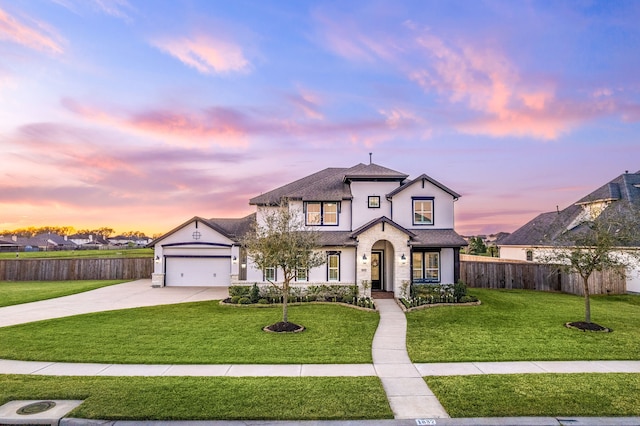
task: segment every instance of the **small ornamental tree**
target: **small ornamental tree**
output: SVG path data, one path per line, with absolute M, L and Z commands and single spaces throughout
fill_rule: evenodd
M 571 229 L 550 229 L 547 235 L 556 236 L 536 254 L 536 261 L 547 263 L 559 264 L 561 268 L 568 272 L 579 274 L 582 279 L 585 304 L 585 323 L 591 323 L 590 297 L 588 280 L 594 271 L 610 270 L 623 274 L 625 269 L 632 262 L 640 262 L 640 209 L 638 205 L 621 200 L 601 209 L 594 213 L 585 215 L 583 219 L 574 224 Z
M 243 239 L 242 243 L 254 264 L 262 270 L 275 267 L 282 272 L 282 282 L 281 287 L 283 299 L 283 310 L 282 323 L 288 323 L 288 303 L 290 284 L 295 278 L 298 270 L 309 270 L 325 263 L 325 258 L 318 250 L 318 231 L 306 228 L 300 213 L 289 209 L 288 203 L 284 200 L 279 207 L 271 211 L 259 213 L 260 218 Z M 269 281 L 273 286 L 278 284 Z

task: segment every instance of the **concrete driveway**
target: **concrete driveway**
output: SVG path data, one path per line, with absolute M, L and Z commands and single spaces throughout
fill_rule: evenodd
M 211 300 L 221 300 L 228 297 L 228 287 L 172 287 L 152 288 L 150 279 L 139 280 L 110 286 L 78 294 L 52 299 L 0 308 L 0 327 L 36 321 L 89 313 L 139 307 Z

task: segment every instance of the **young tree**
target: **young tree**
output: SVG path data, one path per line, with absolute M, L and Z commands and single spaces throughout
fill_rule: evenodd
M 288 302 L 290 283 L 296 276 L 298 269 L 309 270 L 325 263 L 325 257 L 318 250 L 318 232 L 306 228 L 299 212 L 290 210 L 288 204 L 285 199 L 278 208 L 270 212 L 266 212 L 261 216 L 262 224 L 256 223 L 251 230 L 243 239 L 242 243 L 254 264 L 260 269 L 277 268 L 282 272 L 283 323 L 288 323 Z
M 566 271 L 576 273 L 582 278 L 585 304 L 585 323 L 591 323 L 590 295 L 588 284 L 588 280 L 594 271 L 612 270 L 623 274 L 625 269 L 632 262 L 640 262 L 640 209 L 638 205 L 624 201 L 615 201 L 610 205 L 590 214 L 586 214 L 576 223 L 570 223 L 571 229 L 558 229 L 559 223 L 547 235 L 556 235 L 550 243 L 551 248 L 546 247 L 536 254 L 536 261 L 558 264 Z

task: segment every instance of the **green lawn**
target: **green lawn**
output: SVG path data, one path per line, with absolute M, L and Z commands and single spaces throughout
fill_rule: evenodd
M 282 307 L 248 308 L 220 306 L 217 301 L 209 301 L 96 313 L 0 328 L 0 358 L 8 359 L 77 362 L 185 364 L 233 364 L 346 363 L 371 363 L 371 345 L 379 318 L 379 314 L 336 305 L 311 304 L 289 307 L 289 319 L 308 328 L 303 333 L 287 334 L 265 333 L 261 328 L 281 320 Z
M 533 374 L 433 377 L 426 378 L 426 382 L 452 417 L 472 417 L 561 416 L 583 417 L 600 416 L 640 416 L 640 406 L 638 398 L 640 394 L 640 374 L 600 374 Z
M 178 420 L 253 419 L 276 420 L 353 419 L 380 419 L 393 417 L 380 381 L 377 377 L 327 378 L 323 377 L 267 378 L 181 377 L 71 377 L 0 375 L 0 405 L 12 400 L 27 399 L 80 399 L 86 401 L 67 417 L 112 420 Z
M 119 249 L 97 250 L 75 250 L 47 251 L 25 252 L 20 252 L 18 258 L 21 259 L 59 258 L 109 258 L 113 257 L 117 258 L 128 257 L 153 257 L 154 252 L 152 248 L 137 248 L 133 249 L 125 248 Z M 0 259 L 16 259 L 16 252 L 1 252 Z
M 530 291 L 469 289 L 469 293 L 478 297 L 483 303 L 479 306 L 440 307 L 411 312 L 407 314 L 408 327 L 407 346 L 411 360 L 415 362 L 502 361 L 527 360 L 611 360 L 620 359 L 635 360 L 640 359 L 640 295 L 601 296 L 592 297 L 592 321 L 612 329 L 612 333 L 583 332 L 564 327 L 564 323 L 584 320 L 584 299 L 578 296 Z
M 121 280 L 86 280 L 84 281 L 20 281 L 16 282 L 0 281 L 0 307 L 8 306 L 48 299 L 79 293 L 119 283 L 126 282 Z

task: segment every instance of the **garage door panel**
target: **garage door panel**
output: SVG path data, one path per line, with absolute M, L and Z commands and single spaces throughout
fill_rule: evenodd
M 167 286 L 230 286 L 230 258 L 224 257 L 168 257 L 166 260 L 166 273 L 165 278 Z

